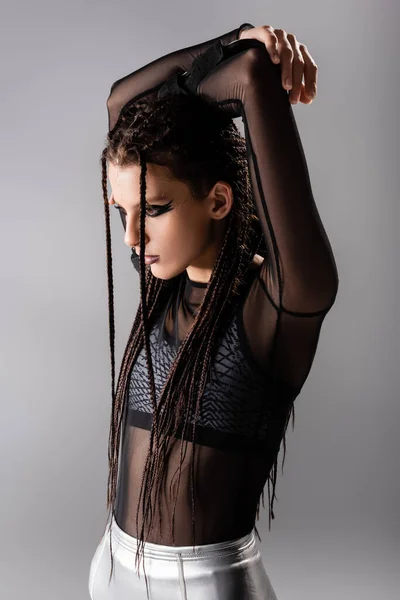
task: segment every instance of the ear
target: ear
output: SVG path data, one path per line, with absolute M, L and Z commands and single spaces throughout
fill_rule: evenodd
M 222 219 L 228 215 L 232 207 L 234 198 L 233 197 L 233 193 L 231 185 L 227 182 L 220 180 L 214 184 L 208 195 L 210 210 L 210 214 L 211 218 L 219 220 Z

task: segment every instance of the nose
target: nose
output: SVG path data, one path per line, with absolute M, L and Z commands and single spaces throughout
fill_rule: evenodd
M 124 238 L 124 243 L 130 248 L 135 247 L 140 248 L 140 225 L 139 220 L 136 220 L 134 224 L 132 224 L 132 220 L 127 220 L 125 215 L 121 212 L 120 212 L 123 225 L 125 233 Z M 145 229 L 145 246 L 146 248 L 149 239 Z

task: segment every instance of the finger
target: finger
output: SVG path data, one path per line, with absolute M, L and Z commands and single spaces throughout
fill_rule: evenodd
M 299 102 L 305 104 L 311 104 L 313 101 L 313 99 L 309 97 L 306 93 L 306 90 L 304 82 L 302 82 L 300 98 Z
M 272 61 L 276 64 L 280 63 L 280 59 L 278 47 L 278 39 L 274 32 L 274 28 L 268 25 L 262 27 L 263 33 L 262 38 L 263 36 L 263 41 L 269 54 Z
M 291 91 L 289 95 L 289 100 L 292 104 L 296 104 L 299 100 L 300 96 L 304 70 L 304 60 L 301 52 L 299 46 L 298 42 L 296 38 L 293 34 L 289 33 L 286 37 L 291 45 L 293 51 L 292 74 L 292 87 Z
M 278 49 L 280 54 L 281 64 L 281 72 L 282 86 L 287 90 L 291 89 L 292 85 L 292 71 L 293 51 L 290 43 L 289 42 L 285 31 L 281 29 L 275 29 L 274 32 L 278 40 Z
M 302 54 L 304 61 L 304 74 L 306 93 L 309 98 L 315 98 L 317 91 L 317 84 L 318 68 L 315 62 L 309 52 L 307 48 L 304 44 L 300 44 L 300 50 Z

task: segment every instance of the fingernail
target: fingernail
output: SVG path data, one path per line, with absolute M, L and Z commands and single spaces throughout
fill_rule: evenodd
M 286 78 L 285 80 L 285 84 L 286 88 L 291 89 L 292 85 L 291 86 L 291 82 L 289 78 Z
M 279 62 L 280 60 L 279 54 L 274 54 L 273 58 L 275 62 Z

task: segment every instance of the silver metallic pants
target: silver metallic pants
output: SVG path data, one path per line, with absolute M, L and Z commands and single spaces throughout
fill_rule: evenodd
M 120 529 L 113 516 L 111 531 L 108 525 L 91 561 L 88 585 L 91 600 L 147 600 L 146 586 L 143 569 L 144 559 L 150 600 L 278 600 L 263 564 L 261 555 L 256 546 L 255 530 L 241 538 L 220 543 L 196 546 L 193 554 L 193 546 L 166 546 L 146 542 L 140 561 L 139 576 L 135 567 L 135 556 L 137 545 L 137 540 Z M 110 534 L 112 538 L 112 546 L 114 569 L 110 584 L 109 579 L 111 565 L 109 543 Z

